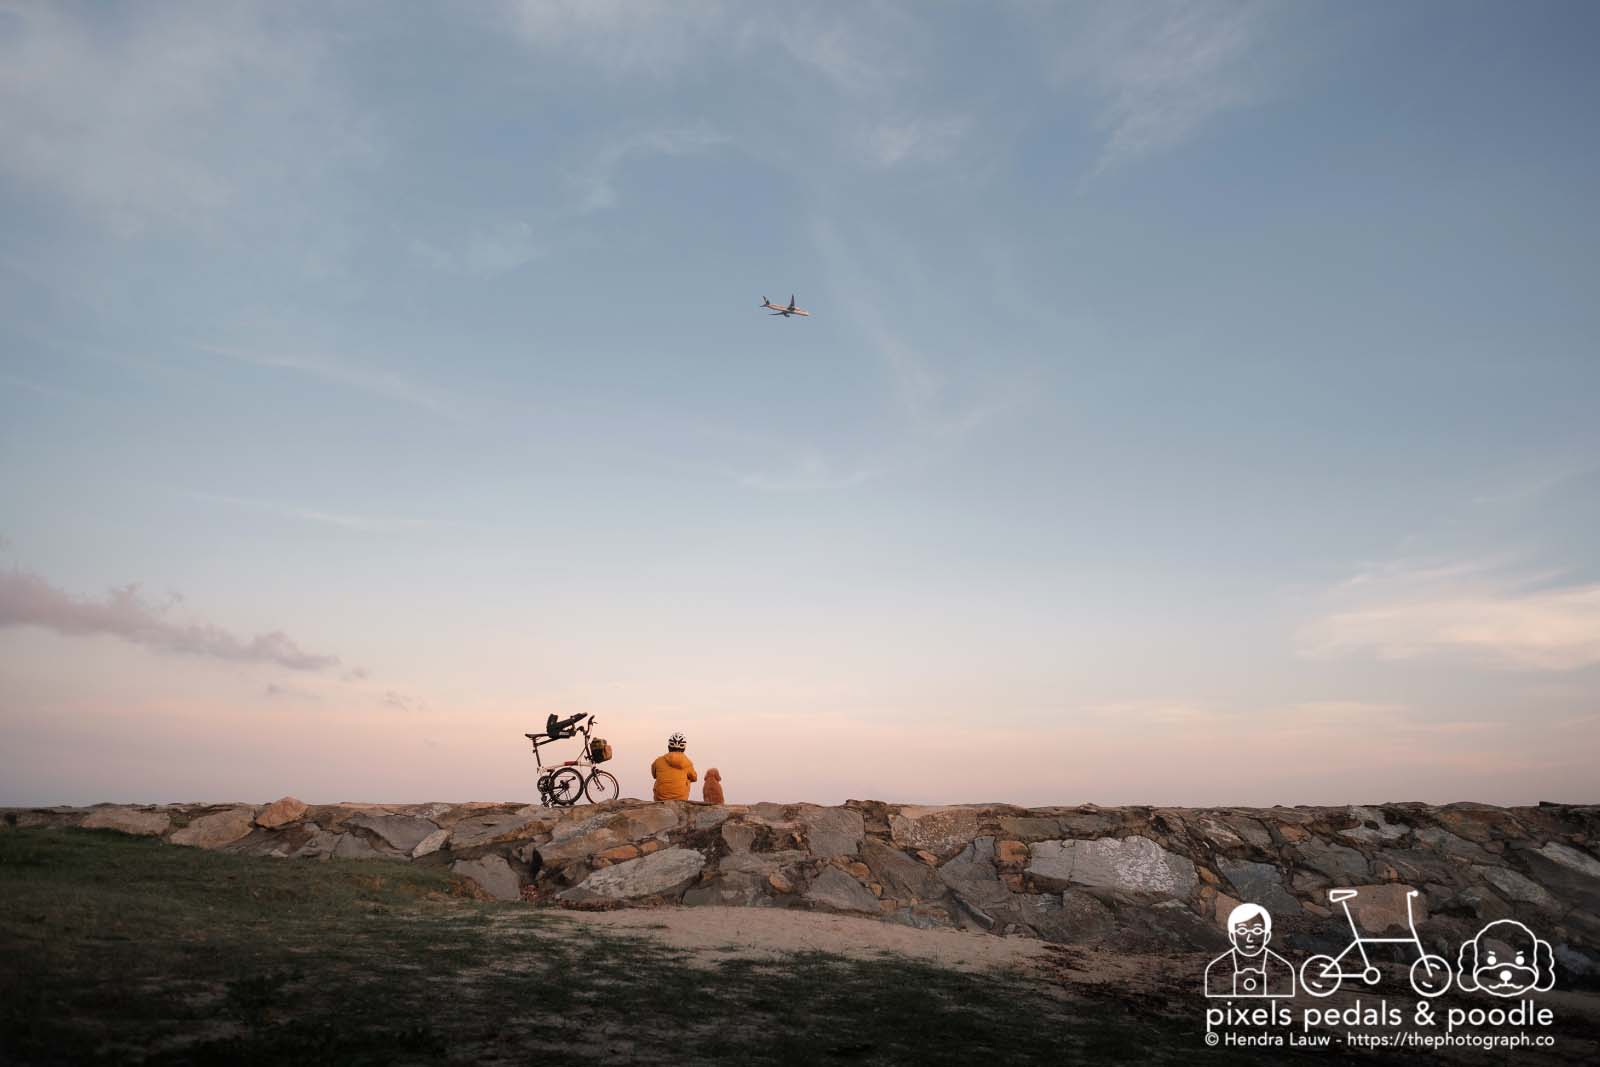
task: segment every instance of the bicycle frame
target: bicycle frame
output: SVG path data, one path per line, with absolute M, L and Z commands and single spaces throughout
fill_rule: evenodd
M 1351 978 L 1371 981 L 1367 977 L 1375 970 L 1375 966 L 1367 955 L 1366 946 L 1370 944 L 1410 944 L 1415 946 L 1419 957 L 1426 957 L 1427 953 L 1415 925 L 1412 903 L 1416 895 L 1414 891 L 1407 894 L 1407 906 L 1409 937 L 1363 937 L 1349 908 L 1349 898 L 1341 898 L 1340 903 L 1352 931 L 1353 941 L 1334 958 L 1339 978 Z M 1359 952 L 1363 967 L 1358 972 L 1346 972 L 1342 963 L 1353 949 Z

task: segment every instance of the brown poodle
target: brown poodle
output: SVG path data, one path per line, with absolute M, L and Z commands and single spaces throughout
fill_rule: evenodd
M 721 805 L 725 803 L 720 773 L 717 768 L 710 768 L 706 772 L 702 790 L 704 803 Z

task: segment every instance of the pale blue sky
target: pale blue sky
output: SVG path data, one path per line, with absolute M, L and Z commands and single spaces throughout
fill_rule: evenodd
M 518 735 L 552 711 L 597 711 L 616 737 L 630 794 L 667 731 L 685 728 L 702 763 L 723 763 L 730 799 L 1002 799 L 1030 802 L 1590 801 L 1600 721 L 1600 357 L 1597 10 L 1591 5 L 586 3 L 0 5 L 0 729 L 0 802 L 207 797 L 497 798 L 531 793 Z M 774 321 L 755 306 L 793 293 L 814 318 Z

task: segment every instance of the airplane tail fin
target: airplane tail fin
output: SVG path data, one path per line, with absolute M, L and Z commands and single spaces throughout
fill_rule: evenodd
M 765 307 L 769 305 L 770 301 L 768 297 L 763 296 L 763 301 L 761 306 Z

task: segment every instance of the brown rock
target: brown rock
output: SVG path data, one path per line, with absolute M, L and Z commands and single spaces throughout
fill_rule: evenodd
M 997 866 L 1003 867 L 1020 868 L 1026 865 L 1029 854 L 1027 845 L 1019 841 L 1013 840 L 996 841 L 995 848 L 995 862 Z
M 663 847 L 661 842 L 653 839 L 641 843 L 638 847 L 640 855 L 647 855 L 655 852 L 659 850 Z
M 767 881 L 774 891 L 780 894 L 788 894 L 794 892 L 794 886 L 782 873 L 775 871 L 768 875 Z
M 210 849 L 220 848 L 248 835 L 252 830 L 253 810 L 247 807 L 237 807 L 199 817 L 190 822 L 187 826 L 172 833 L 169 840 L 173 844 L 186 845 Z
M 924 850 L 917 850 L 915 854 L 917 858 L 927 865 L 935 867 L 938 865 L 938 858 L 934 855 Z
M 876 896 L 882 898 L 883 887 L 879 883 L 873 882 L 868 885 L 869 890 Z
M 1220 884 L 1217 875 L 1205 867 L 1197 867 L 1197 873 L 1201 881 L 1207 885 L 1214 886 Z
M 844 865 L 843 869 L 858 879 L 863 882 L 869 882 L 872 876 L 872 873 L 865 863 L 853 862 Z
M 622 845 L 599 853 L 596 859 L 612 863 L 621 862 L 638 857 L 641 853 L 640 849 L 632 845 Z
M 1241 902 L 1235 898 L 1226 894 L 1218 892 L 1213 905 L 1215 919 L 1219 926 L 1226 927 L 1228 917 L 1234 908 L 1238 907 Z
M 169 828 L 170 818 L 165 813 L 120 808 L 97 809 L 91 812 L 80 825 L 85 829 L 108 829 L 139 836 L 159 836 Z
M 1277 827 L 1278 832 L 1284 841 L 1291 843 L 1298 843 L 1308 840 L 1310 835 L 1298 826 L 1286 823 L 1280 823 Z
M 306 804 L 291 796 L 286 796 L 269 805 L 254 818 L 255 825 L 269 829 L 276 829 L 302 820 L 309 809 Z

